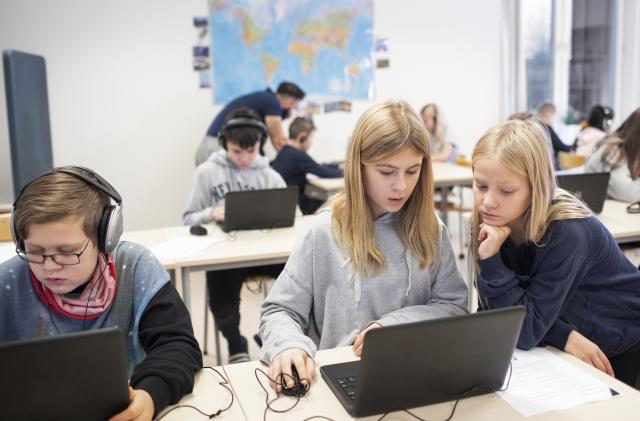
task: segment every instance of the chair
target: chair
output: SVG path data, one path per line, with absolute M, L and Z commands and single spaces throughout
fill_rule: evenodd
M 582 155 L 572 154 L 565 152 L 559 151 L 558 156 L 559 166 L 561 170 L 582 166 L 586 163 L 586 157 Z
M 245 281 L 245 284 L 250 291 L 257 294 L 262 290 L 264 299 L 266 298 L 268 293 L 267 282 L 273 280 L 272 277 L 264 275 L 249 276 Z M 209 293 L 205 282 L 205 302 L 203 351 L 204 356 L 208 354 L 208 326 L 210 310 L 209 301 Z M 217 365 L 222 365 L 220 342 L 221 341 L 219 328 L 214 324 L 214 339 L 216 354 L 216 361 Z M 258 284 L 257 288 L 253 289 L 248 286 L 252 283 Z

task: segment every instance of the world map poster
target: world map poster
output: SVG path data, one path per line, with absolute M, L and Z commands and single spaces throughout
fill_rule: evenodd
M 280 81 L 296 82 L 310 97 L 355 100 L 373 100 L 374 71 L 373 0 L 330 0 L 326 1 L 290 0 L 261 1 L 253 0 L 214 0 L 210 2 L 211 15 L 213 103 L 225 103 L 237 96 L 264 89 L 269 86 L 275 89 Z

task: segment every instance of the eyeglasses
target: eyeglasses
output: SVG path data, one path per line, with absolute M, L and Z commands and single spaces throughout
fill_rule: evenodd
M 16 248 L 17 255 L 24 261 L 36 264 L 44 264 L 48 256 L 55 263 L 59 265 L 76 265 L 80 263 L 80 257 L 84 252 L 92 238 L 89 238 L 79 253 L 70 253 L 46 254 L 42 254 L 29 252 Z

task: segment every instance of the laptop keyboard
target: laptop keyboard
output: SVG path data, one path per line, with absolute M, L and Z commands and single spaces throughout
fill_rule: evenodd
M 355 398 L 355 393 L 357 380 L 357 376 L 351 376 L 353 377 L 348 377 L 336 379 L 337 384 L 340 386 L 352 402 Z

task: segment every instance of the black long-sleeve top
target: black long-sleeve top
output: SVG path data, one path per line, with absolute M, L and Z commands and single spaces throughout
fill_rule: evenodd
M 186 394 L 192 392 L 194 383 L 194 373 L 202 367 L 202 355 L 198 343 L 195 339 L 189 312 L 176 290 L 171 283 L 166 283 L 150 301 L 142 315 L 139 328 L 139 336 L 141 344 L 147 355 L 145 359 L 135 367 L 130 380 L 131 387 L 147 391 L 152 397 L 155 407 L 155 412 L 154 416 L 168 405 L 176 403 Z
M 307 181 L 306 174 L 310 173 L 322 178 L 334 178 L 343 176 L 343 172 L 335 166 L 319 164 L 303 150 L 295 148 L 289 145 L 285 145 L 280 151 L 275 159 L 271 164 L 272 168 L 276 170 L 283 178 L 288 186 L 297 186 L 299 190 L 299 205 L 303 212 L 307 213 L 305 210 L 309 208 L 304 193 Z

